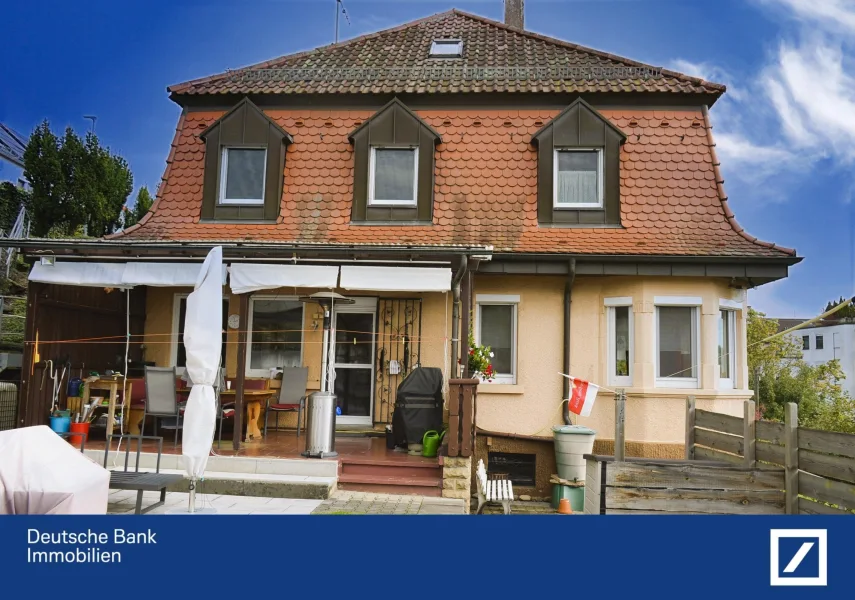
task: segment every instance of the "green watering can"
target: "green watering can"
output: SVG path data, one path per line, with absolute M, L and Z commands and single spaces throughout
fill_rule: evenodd
M 427 457 L 436 457 L 438 449 L 447 430 L 443 430 L 441 434 L 434 430 L 428 430 L 423 437 L 423 443 L 422 456 Z

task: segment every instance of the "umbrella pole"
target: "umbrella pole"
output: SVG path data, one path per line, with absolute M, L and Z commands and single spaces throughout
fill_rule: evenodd
M 330 323 L 330 307 L 324 307 L 323 331 L 322 352 L 321 379 L 321 392 L 325 392 L 328 391 L 328 371 L 329 349 Z
M 191 479 L 189 490 L 189 502 L 188 513 L 195 513 L 195 507 L 196 485 L 196 479 L 195 477 Z

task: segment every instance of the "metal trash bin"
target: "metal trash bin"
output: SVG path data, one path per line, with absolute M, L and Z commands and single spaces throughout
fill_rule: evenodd
M 314 458 L 325 458 L 338 456 L 335 450 L 336 406 L 336 395 L 329 392 L 314 392 L 307 398 L 306 450 L 301 455 Z

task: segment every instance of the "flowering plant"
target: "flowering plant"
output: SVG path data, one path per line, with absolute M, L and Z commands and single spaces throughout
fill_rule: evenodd
M 481 346 L 476 344 L 471 330 L 469 336 L 469 343 L 470 349 L 468 359 L 468 366 L 473 375 L 481 378 L 488 382 L 492 381 L 495 376 L 495 372 L 491 362 L 494 355 L 489 346 Z

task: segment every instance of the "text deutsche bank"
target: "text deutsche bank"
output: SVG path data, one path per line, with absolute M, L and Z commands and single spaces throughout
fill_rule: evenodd
M 27 532 L 27 563 L 114 563 L 121 562 L 121 551 L 113 550 L 104 550 L 98 545 L 157 545 L 156 534 L 150 528 L 144 532 L 130 532 L 120 528 L 113 529 L 111 533 L 88 530 L 81 532 L 64 531 L 54 532 L 44 532 L 30 528 Z

